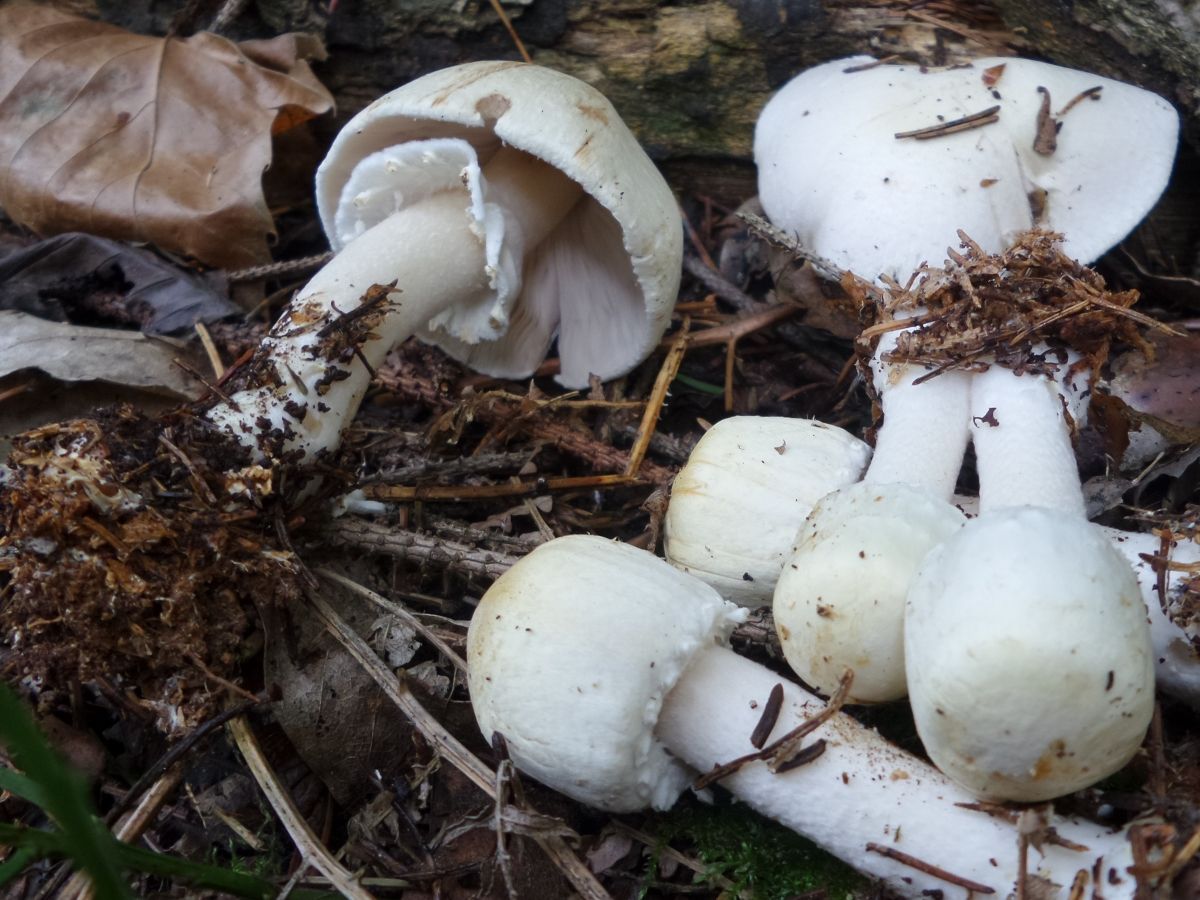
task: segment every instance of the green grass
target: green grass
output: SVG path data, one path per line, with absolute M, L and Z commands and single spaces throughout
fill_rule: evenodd
M 737 891 L 750 891 L 756 900 L 779 900 L 821 888 L 831 900 L 837 900 L 866 887 L 867 882 L 850 868 L 788 829 L 762 817 L 743 805 L 708 806 L 694 801 L 680 805 L 657 819 L 656 835 L 665 841 L 690 843 L 692 851 L 707 867 L 710 879 L 718 874 L 733 882 Z
M 17 876 L 28 864 L 41 859 L 66 859 L 90 877 L 96 900 L 125 900 L 134 896 L 126 879 L 127 873 L 136 872 L 249 898 L 272 898 L 279 888 L 269 880 L 218 866 L 184 860 L 118 842 L 95 816 L 84 779 L 71 769 L 51 747 L 20 700 L 5 686 L 0 684 L 0 738 L 20 772 L 0 767 L 0 788 L 41 808 L 55 827 L 41 829 L 0 822 L 0 846 L 12 848 L 12 853 L 0 866 L 0 889 Z M 329 893 L 296 890 L 290 896 L 299 900 L 322 900 L 335 896 Z

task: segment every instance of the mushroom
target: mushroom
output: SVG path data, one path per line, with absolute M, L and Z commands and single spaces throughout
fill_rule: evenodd
M 902 279 L 928 259 L 938 259 L 961 228 L 989 250 L 1003 250 L 1021 232 L 1038 223 L 1065 231 L 1070 252 L 1088 260 L 1104 251 L 1141 219 L 1167 182 L 1177 138 L 1177 116 L 1164 100 L 1134 87 L 1028 60 L 981 60 L 972 66 L 932 72 L 913 66 L 868 65 L 866 57 L 828 63 L 801 74 L 774 97 L 761 114 L 754 141 L 761 203 L 774 224 L 795 234 L 813 253 L 860 274 L 889 281 L 880 296 L 885 320 L 909 316 L 920 330 L 926 311 L 919 303 L 903 310 L 890 307 Z M 903 695 L 905 681 L 898 644 L 908 574 L 937 539 L 908 547 L 904 571 L 892 567 L 891 589 L 877 596 L 873 571 L 860 565 L 856 582 L 852 557 L 827 568 L 833 550 L 819 527 L 803 534 L 775 592 L 776 623 L 790 659 L 801 661 L 800 675 L 824 691 L 843 666 L 856 667 L 856 699 L 883 700 Z M 901 337 L 894 330 L 882 338 L 872 361 L 885 421 L 866 481 L 904 483 L 927 490 L 938 500 L 948 499 L 965 446 L 969 376 L 952 370 L 920 385 L 913 382 L 927 371 L 906 363 L 882 361 Z M 890 530 L 910 539 L 902 514 L 889 525 L 860 526 L 863 559 L 899 552 L 884 534 Z M 888 453 L 883 443 L 894 433 L 911 436 L 907 455 Z M 860 636 L 884 630 L 894 640 L 867 653 Z M 1130 182 L 1124 171 L 1136 162 L 1140 178 L 1114 202 L 1112 184 Z M 1134 126 L 1114 136 L 1113 119 Z M 1052 97 L 1061 97 L 1057 118 L 1051 114 Z M 904 508 L 902 499 L 876 509 Z M 844 514 L 826 512 L 845 527 Z
M 522 378 L 534 371 L 557 334 L 565 386 L 585 387 L 591 374 L 607 379 L 628 371 L 652 350 L 669 320 L 679 281 L 683 237 L 672 193 L 608 101 L 588 84 L 545 68 L 513 62 L 479 62 L 435 72 L 395 90 L 357 114 L 338 135 L 317 174 L 317 200 L 322 223 L 337 254 L 300 292 L 261 346 L 252 366 L 253 382 L 210 411 L 210 419 L 265 456 L 293 450 L 305 456 L 334 448 L 366 389 L 373 369 L 394 345 L 415 333 L 488 375 Z
M 904 628 L 905 656 L 910 702 L 925 749 L 943 772 L 979 796 L 1022 801 L 1042 801 L 1085 787 L 1121 768 L 1137 752 L 1154 711 L 1154 655 L 1141 592 L 1129 563 L 1087 519 L 1066 417 L 1067 402 L 1055 381 L 1043 374 L 1017 373 L 995 364 L 973 378 L 971 398 L 977 414 L 973 438 L 980 480 L 980 515 L 928 555 L 910 586 Z
M 667 561 L 716 588 L 722 596 L 747 607 L 768 604 L 798 527 L 816 501 L 831 491 L 859 480 L 871 456 L 870 447 L 844 430 L 819 421 L 778 417 L 734 416 L 716 423 L 701 437 L 674 479 L 664 525 L 664 551 Z
M 1126 235 L 1144 217 L 1168 183 L 1176 148 L 1179 117 L 1167 101 L 1139 88 L 1098 76 L 1028 59 L 986 58 L 946 70 L 913 65 L 879 65 L 862 56 L 829 62 L 802 72 L 771 99 L 758 120 L 755 137 L 760 199 L 769 218 L 818 255 L 868 278 L 886 274 L 903 281 L 925 261 L 937 264 L 962 228 L 989 253 L 1004 250 L 1018 234 L 1038 225 L 1064 234 L 1067 255 L 1092 261 Z
M 516 768 L 576 800 L 613 812 L 670 807 L 696 773 L 755 751 L 751 733 L 760 730 L 764 706 L 777 685 L 784 696 L 772 734 L 779 736 L 826 710 L 821 700 L 725 647 L 728 633 L 745 614 L 710 587 L 641 550 L 592 536 L 569 536 L 540 545 L 496 581 L 475 610 L 468 633 L 469 686 L 478 723 L 486 739 L 501 733 Z M 936 896 L 953 887 L 1004 896 L 1013 891 L 1022 870 L 1016 821 L 962 806 L 971 798 L 929 765 L 891 745 L 847 715 L 836 712 L 811 734 L 807 763 L 773 775 L 761 760 L 748 763 L 720 782 L 746 804 L 792 828 L 904 897 Z M 1039 881 L 1047 896 L 1065 897 L 1066 886 L 1092 883 L 1109 898 L 1133 898 L 1136 884 L 1126 871 L 1133 860 L 1127 836 L 1079 819 L 1053 817 L 1046 823 L 1058 836 L 1028 858 L 1028 881 Z

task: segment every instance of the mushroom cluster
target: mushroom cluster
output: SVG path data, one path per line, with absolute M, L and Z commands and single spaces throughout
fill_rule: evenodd
M 1135 896 L 1130 835 L 1078 819 L 1052 815 L 1032 833 L 1042 847 L 1024 863 L 1019 820 L 978 808 L 970 795 L 925 762 L 890 745 L 877 734 L 764 667 L 741 657 L 727 647 L 727 636 L 746 610 L 722 599 L 713 588 L 642 550 L 593 536 L 567 536 L 542 544 L 501 576 L 485 594 L 471 619 L 467 646 L 470 691 L 479 727 L 487 739 L 501 734 L 516 767 L 572 798 L 615 813 L 671 805 L 697 774 L 744 757 L 742 766 L 721 766 L 721 783 L 751 807 L 800 833 L 904 897 L 940 896 L 951 888 L 1001 896 L 1036 883 L 1049 898 L 1067 886 L 1086 892 L 1090 886 L 1112 900 Z
M 1093 782 L 1124 764 L 1140 744 L 1152 710 L 1155 665 L 1186 691 L 1196 654 L 1165 651 L 1173 629 L 1146 627 L 1144 610 L 1163 612 L 1146 576 L 1139 581 L 1111 540 L 1085 521 L 1070 428 L 1085 420 L 1092 365 L 1057 342 L 1036 344 L 1037 321 L 1008 320 L 1008 337 L 1023 331 L 1022 354 L 997 341 L 963 352 L 960 332 L 946 360 L 926 352 L 948 330 L 941 292 L 949 281 L 963 285 L 961 302 L 978 310 L 1014 285 L 1010 314 L 1024 298 L 1020 259 L 996 256 L 1033 225 L 1062 231 L 1064 252 L 1092 260 L 1138 223 L 1167 183 L 1177 139 L 1177 115 L 1163 99 L 1131 86 L 1033 61 L 989 59 L 945 71 L 876 64 L 856 57 L 803 72 L 766 106 L 755 136 L 761 199 L 770 219 L 819 256 L 885 284 L 862 291 L 878 308 L 877 343 L 869 365 L 884 418 L 874 455 L 862 481 L 817 501 L 781 571 L 773 598 L 777 629 L 789 661 L 806 682 L 829 694 L 847 667 L 857 674 L 850 699 L 870 703 L 910 694 L 925 748 L 944 770 L 978 795 L 1025 800 L 1050 798 Z M 969 522 L 949 502 L 968 440 L 973 440 L 980 474 L 982 515 Z M 973 236 L 945 270 L 928 268 L 922 282 L 896 283 L 961 239 L 963 230 Z M 722 522 L 709 516 L 709 534 L 692 524 L 693 542 L 721 547 Z M 983 288 L 969 281 L 985 257 L 994 277 Z M 723 493 L 738 494 L 743 470 L 737 466 Z M 1136 162 L 1139 178 L 1105 178 Z M 1077 714 L 1063 718 L 1061 691 L 1069 695 Z M 1034 237 L 1025 242 L 1041 253 L 1053 238 Z M 1107 127 L 1115 119 L 1138 124 L 1136 131 Z M 853 173 L 854 192 L 845 190 L 842 171 Z M 1129 185 L 1117 198 L 1109 188 L 1116 180 Z

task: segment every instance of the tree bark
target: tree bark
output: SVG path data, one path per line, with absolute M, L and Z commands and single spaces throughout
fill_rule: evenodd
M 733 206 L 755 193 L 751 152 L 754 122 L 764 103 L 779 86 L 802 69 L 839 56 L 866 53 L 940 66 L 994 53 L 1031 55 L 1142 85 L 1173 99 L 1184 115 L 1187 139 L 1195 146 L 1200 133 L 1200 4 L 1195 0 L 501 0 L 518 35 L 536 62 L 579 76 L 604 91 L 675 186 Z M 519 59 L 519 51 L 488 0 L 256 0 L 238 13 L 229 30 L 231 38 L 260 37 L 287 31 L 314 31 L 326 40 L 330 58 L 314 68 L 339 100 L 337 115 L 318 124 L 319 137 L 326 141 L 352 114 L 393 87 L 434 69 L 476 59 Z M 180 4 L 141 0 L 89 0 L 102 18 L 138 31 L 162 33 L 180 14 Z M 221 4 L 220 0 L 193 0 L 192 27 L 207 27 Z

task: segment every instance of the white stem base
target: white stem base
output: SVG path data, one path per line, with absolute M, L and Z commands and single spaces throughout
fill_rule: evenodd
M 1015 891 L 1019 869 L 1016 825 L 958 805 L 975 799 L 924 762 L 896 748 L 845 714 L 838 714 L 807 740 L 825 739 L 826 751 L 814 761 L 788 772 L 772 776 L 762 762 L 751 763 L 722 782 L 734 795 L 761 813 L 793 829 L 865 874 L 878 878 L 902 896 L 917 898 L 935 890 L 959 897 L 964 888 L 867 847 L 874 844 L 919 859 L 953 875 L 991 888 L 1000 899 Z M 772 737 L 778 737 L 822 709 L 823 702 L 769 670 L 718 646 L 698 654 L 665 702 L 655 733 L 673 753 L 700 772 L 754 750 L 749 739 L 772 687 L 782 682 L 786 697 Z M 1028 851 L 1027 871 L 1064 886 L 1057 896 L 1065 898 L 1078 872 L 1087 872 L 1089 891 L 1093 870 L 1103 874 L 1098 890 L 1108 900 L 1134 897 L 1134 880 L 1125 870 L 1133 861 L 1126 835 L 1081 820 L 1052 817 L 1057 834 L 1088 847 L 1088 852 L 1074 852 L 1055 845 Z

